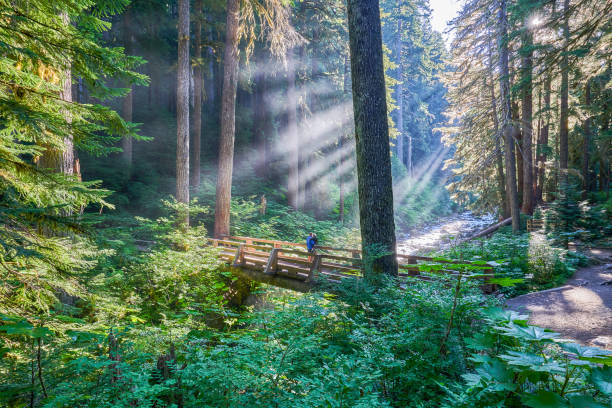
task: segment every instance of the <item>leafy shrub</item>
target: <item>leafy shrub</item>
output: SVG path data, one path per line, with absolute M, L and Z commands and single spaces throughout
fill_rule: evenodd
M 580 254 L 557 247 L 545 235 L 534 233 L 514 234 L 507 228 L 502 228 L 489 239 L 475 240 L 447 251 L 448 256 L 457 259 L 468 259 L 490 261 L 496 262 L 495 274 L 496 282 L 502 286 L 501 291 L 510 296 L 514 296 L 531 291 L 553 287 L 561 284 L 572 275 L 578 265 L 586 265 L 586 258 Z
M 452 330 L 446 335 L 455 294 L 443 282 L 429 283 L 418 281 L 402 290 L 392 280 L 381 287 L 368 286 L 363 280 L 350 280 L 339 286 L 336 295 L 320 293 L 308 294 L 289 303 L 278 302 L 244 317 L 234 331 L 224 333 L 203 327 L 170 337 L 176 342 L 176 354 L 168 364 L 168 375 L 162 376 L 150 343 L 159 344 L 157 331 L 149 328 L 132 332 L 121 345 L 119 362 L 110 361 L 106 352 L 88 354 L 65 364 L 67 371 L 79 375 L 67 376 L 53 389 L 47 407 L 72 405 L 87 407 L 171 406 L 180 399 L 185 407 L 338 407 L 342 406 L 361 407 L 438 407 L 442 400 L 439 384 L 459 381 L 468 364 L 464 339 L 481 330 L 479 308 L 483 298 L 472 285 L 466 284 L 456 304 Z M 149 343 L 148 352 L 130 338 Z M 447 351 L 440 351 L 445 340 Z
M 526 324 L 526 316 L 519 315 L 514 312 L 494 308 L 486 311 L 487 330 L 473 337 L 468 343 L 473 352 L 471 359 L 476 366 L 474 371 L 463 376 L 466 382 L 456 386 L 454 392 L 448 387 L 450 407 L 517 407 L 524 406 L 536 408 L 598 408 L 609 407 L 612 402 L 612 352 L 593 347 L 586 347 L 575 343 L 558 340 L 558 334 Z

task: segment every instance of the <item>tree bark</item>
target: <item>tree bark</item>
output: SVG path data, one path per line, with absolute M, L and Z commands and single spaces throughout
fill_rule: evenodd
M 511 105 L 509 75 L 508 36 L 508 23 L 506 11 L 506 0 L 499 0 L 498 23 L 499 21 L 499 51 L 500 87 L 502 110 L 502 131 L 504 136 L 505 144 L 506 174 L 506 182 L 508 190 L 513 232 L 518 233 L 520 229 L 520 214 L 516 181 L 516 172 L 514 150 L 514 136 L 517 133 L 511 119 Z
M 192 137 L 193 142 L 191 168 L 191 186 L 197 189 L 200 185 L 201 181 L 201 143 L 202 121 L 203 80 L 202 59 L 202 27 L 203 13 L 202 15 L 203 4 L 203 0 L 195 0 L 194 5 L 195 13 L 194 58 L 195 62 L 194 71 L 194 103 Z
M 396 86 L 396 90 L 395 97 L 397 105 L 396 125 L 398 130 L 396 151 L 399 162 L 402 164 L 410 162 L 410 158 L 408 157 L 404 158 L 404 135 L 403 112 L 403 84 L 402 80 L 403 76 L 402 56 L 402 20 L 400 14 L 400 2 L 398 2 L 397 31 L 395 42 L 395 53 L 397 68 L 397 77 L 398 83 Z M 410 176 L 411 166 L 407 164 L 408 171 Z
M 267 113 L 267 103 L 266 99 L 267 85 L 266 73 L 264 73 L 260 65 L 257 69 L 255 77 L 254 98 L 255 105 L 253 115 L 254 115 L 253 126 L 255 149 L 256 156 L 255 161 L 255 174 L 261 178 L 266 178 L 267 174 L 266 141 L 266 123 L 269 119 Z M 259 58 L 259 63 L 263 64 L 265 59 Z
M 132 23 L 131 18 L 132 11 L 129 5 L 123 16 L 123 30 L 125 54 L 130 56 L 133 52 L 133 36 L 131 28 Z M 129 83 L 125 86 L 130 89 L 128 93 L 124 98 L 122 102 L 122 116 L 125 121 L 132 122 L 133 118 L 133 93 L 132 84 Z M 131 136 L 127 136 L 122 139 L 122 159 L 128 166 L 132 164 L 133 156 L 133 140 Z
M 240 6 L 240 0 L 227 0 L 227 14 L 226 35 L 223 68 L 224 69 L 221 106 L 221 129 L 219 151 L 219 158 L 218 175 L 216 191 L 215 222 L 214 234 L 217 238 L 230 233 L 230 213 L 235 131 L 235 108 L 237 84 L 238 56 L 238 33 Z
M 379 2 L 375 0 L 348 0 L 347 4 L 354 113 L 361 235 L 363 252 L 367 267 L 366 273 L 375 276 L 382 273 L 397 276 L 398 272 L 393 204 L 393 198 L 386 101 Z
M 533 97 L 532 78 L 533 64 L 532 60 L 533 52 L 531 49 L 532 45 L 532 40 L 531 33 L 523 33 L 522 45 L 523 49 L 522 64 L 521 62 L 522 86 L 521 92 L 522 102 L 521 107 L 523 143 L 523 168 L 518 171 L 523 170 L 523 188 L 522 211 L 526 214 L 532 215 L 534 206 L 533 201 L 534 196 L 533 183 L 533 156 L 532 149 L 533 127 L 532 123 L 533 117 Z
M 72 135 L 66 135 L 63 140 L 64 145 L 62 150 L 47 148 L 39 161 L 39 166 L 46 169 L 50 169 L 56 172 L 71 175 L 75 173 L 74 169 L 75 157 L 73 139 Z M 61 88 L 59 94 L 60 99 L 67 102 L 72 102 L 72 91 L 71 66 L 69 62 L 66 67 L 61 72 Z M 70 21 L 67 13 L 62 12 L 61 17 L 65 25 L 69 25 Z M 69 112 L 65 112 L 66 123 L 72 122 Z
M 567 181 L 568 157 L 568 121 L 569 111 L 568 107 L 569 87 L 569 65 L 567 53 L 569 45 L 569 0 L 564 0 L 563 13 L 564 13 L 563 24 L 563 32 L 565 40 L 564 52 L 560 63 L 561 73 L 560 106 L 560 119 L 559 142 L 559 155 L 560 179 L 562 185 Z
M 537 148 L 538 152 L 538 179 L 536 191 L 536 202 L 543 202 L 543 188 L 545 180 L 546 147 L 548 147 L 548 143 L 550 120 L 551 83 L 550 77 L 548 77 L 545 82 L 544 99 L 544 107 L 545 115 L 539 135 L 538 146 Z
M 176 198 L 178 202 L 189 204 L 189 71 L 190 67 L 189 54 L 189 28 L 190 24 L 189 11 L 189 0 L 179 0 L 178 37 L 178 53 L 176 99 L 177 135 L 176 168 Z M 184 224 L 188 224 L 189 219 L 188 214 L 182 215 Z
M 494 126 L 494 141 L 496 157 L 497 176 L 497 180 L 500 204 L 501 211 L 504 219 L 509 218 L 510 216 L 510 208 L 508 202 L 508 195 L 506 191 L 506 185 L 504 176 L 502 152 L 500 144 L 500 135 L 498 114 L 494 82 L 492 80 L 489 87 L 491 96 L 491 113 Z M 493 56 L 491 42 L 488 45 L 488 57 L 489 75 L 492 79 L 494 75 Z M 487 86 L 487 81 L 485 78 L 485 86 Z
M 590 114 L 591 94 L 591 88 L 590 79 L 587 79 L 585 90 L 585 102 L 587 113 L 587 117 L 584 123 L 584 135 L 582 153 L 582 171 L 583 185 L 582 200 L 586 199 L 587 197 L 590 185 L 589 180 L 589 151 L 591 135 L 591 118 Z
M 287 96 L 288 116 L 287 137 L 289 151 L 288 160 L 289 160 L 288 187 L 288 199 L 289 205 L 295 209 L 299 209 L 299 157 L 300 159 L 297 120 L 297 97 L 295 87 L 295 75 L 296 63 L 293 51 L 291 51 L 289 57 L 287 73 Z
M 517 187 L 519 206 L 520 207 L 522 203 L 522 195 L 524 190 L 523 169 L 523 135 L 519 124 L 520 120 L 519 107 L 518 102 L 511 102 L 512 110 L 511 118 L 514 128 L 514 139 L 516 144 L 515 149 L 515 157 L 517 180 Z

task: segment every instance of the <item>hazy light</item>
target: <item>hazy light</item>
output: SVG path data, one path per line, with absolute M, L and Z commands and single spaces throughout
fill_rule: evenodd
M 538 15 L 537 14 L 530 17 L 527 24 L 530 29 L 538 28 L 543 22 L 542 18 Z

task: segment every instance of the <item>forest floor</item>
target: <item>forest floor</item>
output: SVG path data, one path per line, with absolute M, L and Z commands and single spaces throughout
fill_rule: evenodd
M 589 345 L 612 349 L 612 250 L 606 249 L 592 249 L 588 253 L 598 264 L 578 269 L 570 280 L 563 286 L 556 288 L 527 294 L 508 300 L 506 304 L 509 309 L 529 313 L 529 323 L 558 332 L 564 337 Z

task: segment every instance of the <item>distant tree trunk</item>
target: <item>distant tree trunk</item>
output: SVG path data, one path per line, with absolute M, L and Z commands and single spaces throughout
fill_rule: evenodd
M 178 43 L 178 51 L 176 101 L 177 121 L 176 189 L 176 196 L 178 202 L 189 204 L 189 70 L 190 66 L 189 55 L 189 28 L 190 24 L 189 9 L 189 0 L 179 0 Z M 189 221 L 188 214 L 184 214 L 184 221 L 187 225 Z
M 548 143 L 550 120 L 551 83 L 550 77 L 548 77 L 545 82 L 544 99 L 544 105 L 545 117 L 543 121 L 543 124 L 540 130 L 538 144 L 538 179 L 536 193 L 536 198 L 537 202 L 543 202 L 543 188 L 545 180 L 545 173 L 546 151 Z
M 518 102 L 511 102 L 512 112 L 511 116 L 514 127 L 514 139 L 516 144 L 515 155 L 516 164 L 517 182 L 517 190 L 518 194 L 519 206 L 520 207 L 522 203 L 522 195 L 524 190 L 523 169 L 524 158 L 523 157 L 523 140 L 524 138 L 519 125 L 520 119 Z
M 395 40 L 395 53 L 397 68 L 397 77 L 398 83 L 396 86 L 396 92 L 395 97 L 397 105 L 397 119 L 396 123 L 398 132 L 397 137 L 397 143 L 396 150 L 398 159 L 401 164 L 408 163 L 410 162 L 410 158 L 404 158 L 404 135 L 403 112 L 403 85 L 402 80 L 403 74 L 402 57 L 401 59 L 402 51 L 402 21 L 400 13 L 400 2 L 398 2 L 397 28 L 397 32 Z M 410 176 L 411 166 L 407 164 L 408 171 Z
M 75 173 L 75 155 L 72 135 L 66 135 L 63 140 L 64 146 L 62 150 L 57 149 L 47 148 L 38 163 L 41 168 L 50 169 L 56 172 L 71 175 Z M 61 72 L 61 88 L 59 94 L 60 99 L 67 102 L 72 102 L 72 90 L 71 67 L 69 62 L 66 67 Z M 67 13 L 62 12 L 61 17 L 65 25 L 69 25 L 70 21 Z M 66 122 L 71 123 L 72 121 L 69 113 L 65 112 Z
M 234 151 L 235 125 L 235 110 L 237 83 L 238 57 L 238 33 L 240 6 L 240 0 L 227 0 L 227 16 L 225 50 L 223 65 L 224 70 L 221 105 L 221 131 L 220 135 L 218 177 L 216 191 L 215 221 L 214 236 L 219 237 L 230 233 L 230 216 L 231 192 Z
M 569 65 L 567 52 L 569 45 L 569 0 L 564 0 L 563 12 L 564 16 L 563 21 L 563 32 L 565 41 L 564 52 L 560 63 L 561 73 L 560 104 L 560 119 L 559 142 L 559 163 L 561 180 L 561 184 L 565 184 L 567 180 L 568 158 L 568 121 L 569 111 L 568 107 L 569 87 Z
M 266 74 L 262 68 L 258 65 L 255 77 L 254 100 L 254 113 L 253 128 L 256 156 L 255 172 L 258 177 L 266 178 L 267 174 L 266 141 L 266 124 L 269 119 L 267 113 L 267 103 L 266 99 L 267 87 L 267 81 Z M 264 62 L 263 57 L 259 61 L 262 65 Z
M 348 0 L 347 4 L 354 113 L 360 220 L 363 254 L 371 273 L 375 274 L 385 273 L 397 277 L 398 271 L 393 204 L 393 197 L 387 116 L 380 17 L 379 0 Z
M 344 161 L 341 156 L 339 165 L 341 169 L 338 180 L 339 184 L 339 221 L 344 224 L 345 212 L 345 207 L 344 176 L 342 166 Z M 343 92 L 344 102 L 348 104 L 349 100 L 350 84 L 350 64 L 349 55 L 345 54 L 344 65 Z M 339 150 L 342 151 L 344 143 L 344 135 L 340 136 Z M 346 140 L 349 140 L 351 126 L 347 123 Z M 350 117 L 350 110 L 347 105 L 345 115 L 347 119 Z
M 289 58 L 287 73 L 287 98 L 288 116 L 287 139 L 289 152 L 288 157 L 289 170 L 288 177 L 288 199 L 289 205 L 295 209 L 299 209 L 299 150 L 299 146 L 297 120 L 297 97 L 295 87 L 295 76 L 296 62 L 292 51 Z
M 508 195 L 506 191 L 506 185 L 504 177 L 503 162 L 502 153 L 500 143 L 499 123 L 496 99 L 494 83 L 492 79 L 490 84 L 491 104 L 491 111 L 494 127 L 494 141 L 496 158 L 497 174 L 497 180 L 500 204 L 501 211 L 504 219 L 510 217 L 510 208 L 508 202 Z M 492 48 L 492 44 L 488 43 L 488 64 L 490 77 L 493 78 L 494 72 Z M 487 86 L 487 81 L 485 77 L 485 86 Z
M 522 110 L 521 119 L 522 123 L 523 157 L 523 174 L 523 190 L 522 211 L 526 214 L 532 215 L 533 211 L 533 199 L 534 195 L 533 184 L 533 159 L 532 146 L 533 130 L 532 126 L 533 106 L 532 72 L 533 68 L 532 55 L 533 57 L 532 44 L 532 38 L 530 33 L 524 33 L 522 41 L 523 51 L 521 68 L 522 80 L 522 86 L 521 93 L 522 101 L 521 106 Z
M 517 133 L 511 119 L 511 105 L 509 75 L 508 36 L 508 23 L 506 11 L 506 0 L 499 0 L 498 23 L 499 21 L 499 54 L 500 86 L 502 110 L 502 130 L 505 142 L 506 182 L 508 188 L 512 222 L 512 228 L 514 233 L 518 233 L 520 229 L 520 214 L 516 181 L 516 172 L 514 150 L 514 136 Z
M 585 89 L 585 103 L 587 111 L 587 117 L 584 123 L 584 134 L 582 154 L 582 167 L 583 189 L 582 198 L 583 200 L 587 198 L 589 189 L 589 150 L 591 135 L 591 118 L 590 114 L 591 94 L 591 87 L 590 80 L 587 78 Z
M 133 36 L 131 28 L 132 23 L 131 18 L 132 11 L 129 6 L 123 15 L 123 40 L 126 54 L 130 56 L 133 52 Z M 133 118 L 133 93 L 132 86 L 129 82 L 125 87 L 129 88 L 129 92 L 122 101 L 122 116 L 125 121 L 132 122 Z M 126 164 L 131 165 L 133 158 L 133 140 L 130 136 L 122 138 L 122 158 Z
M 193 136 L 191 179 L 191 186 L 197 189 L 200 185 L 201 179 L 201 161 L 201 143 L 202 121 L 203 80 L 202 59 L 202 24 L 203 16 L 202 12 L 203 4 L 203 0 L 195 0 L 194 5 L 195 13 L 194 58 L 195 62 L 194 71 L 194 99 L 193 126 L 192 130 Z

